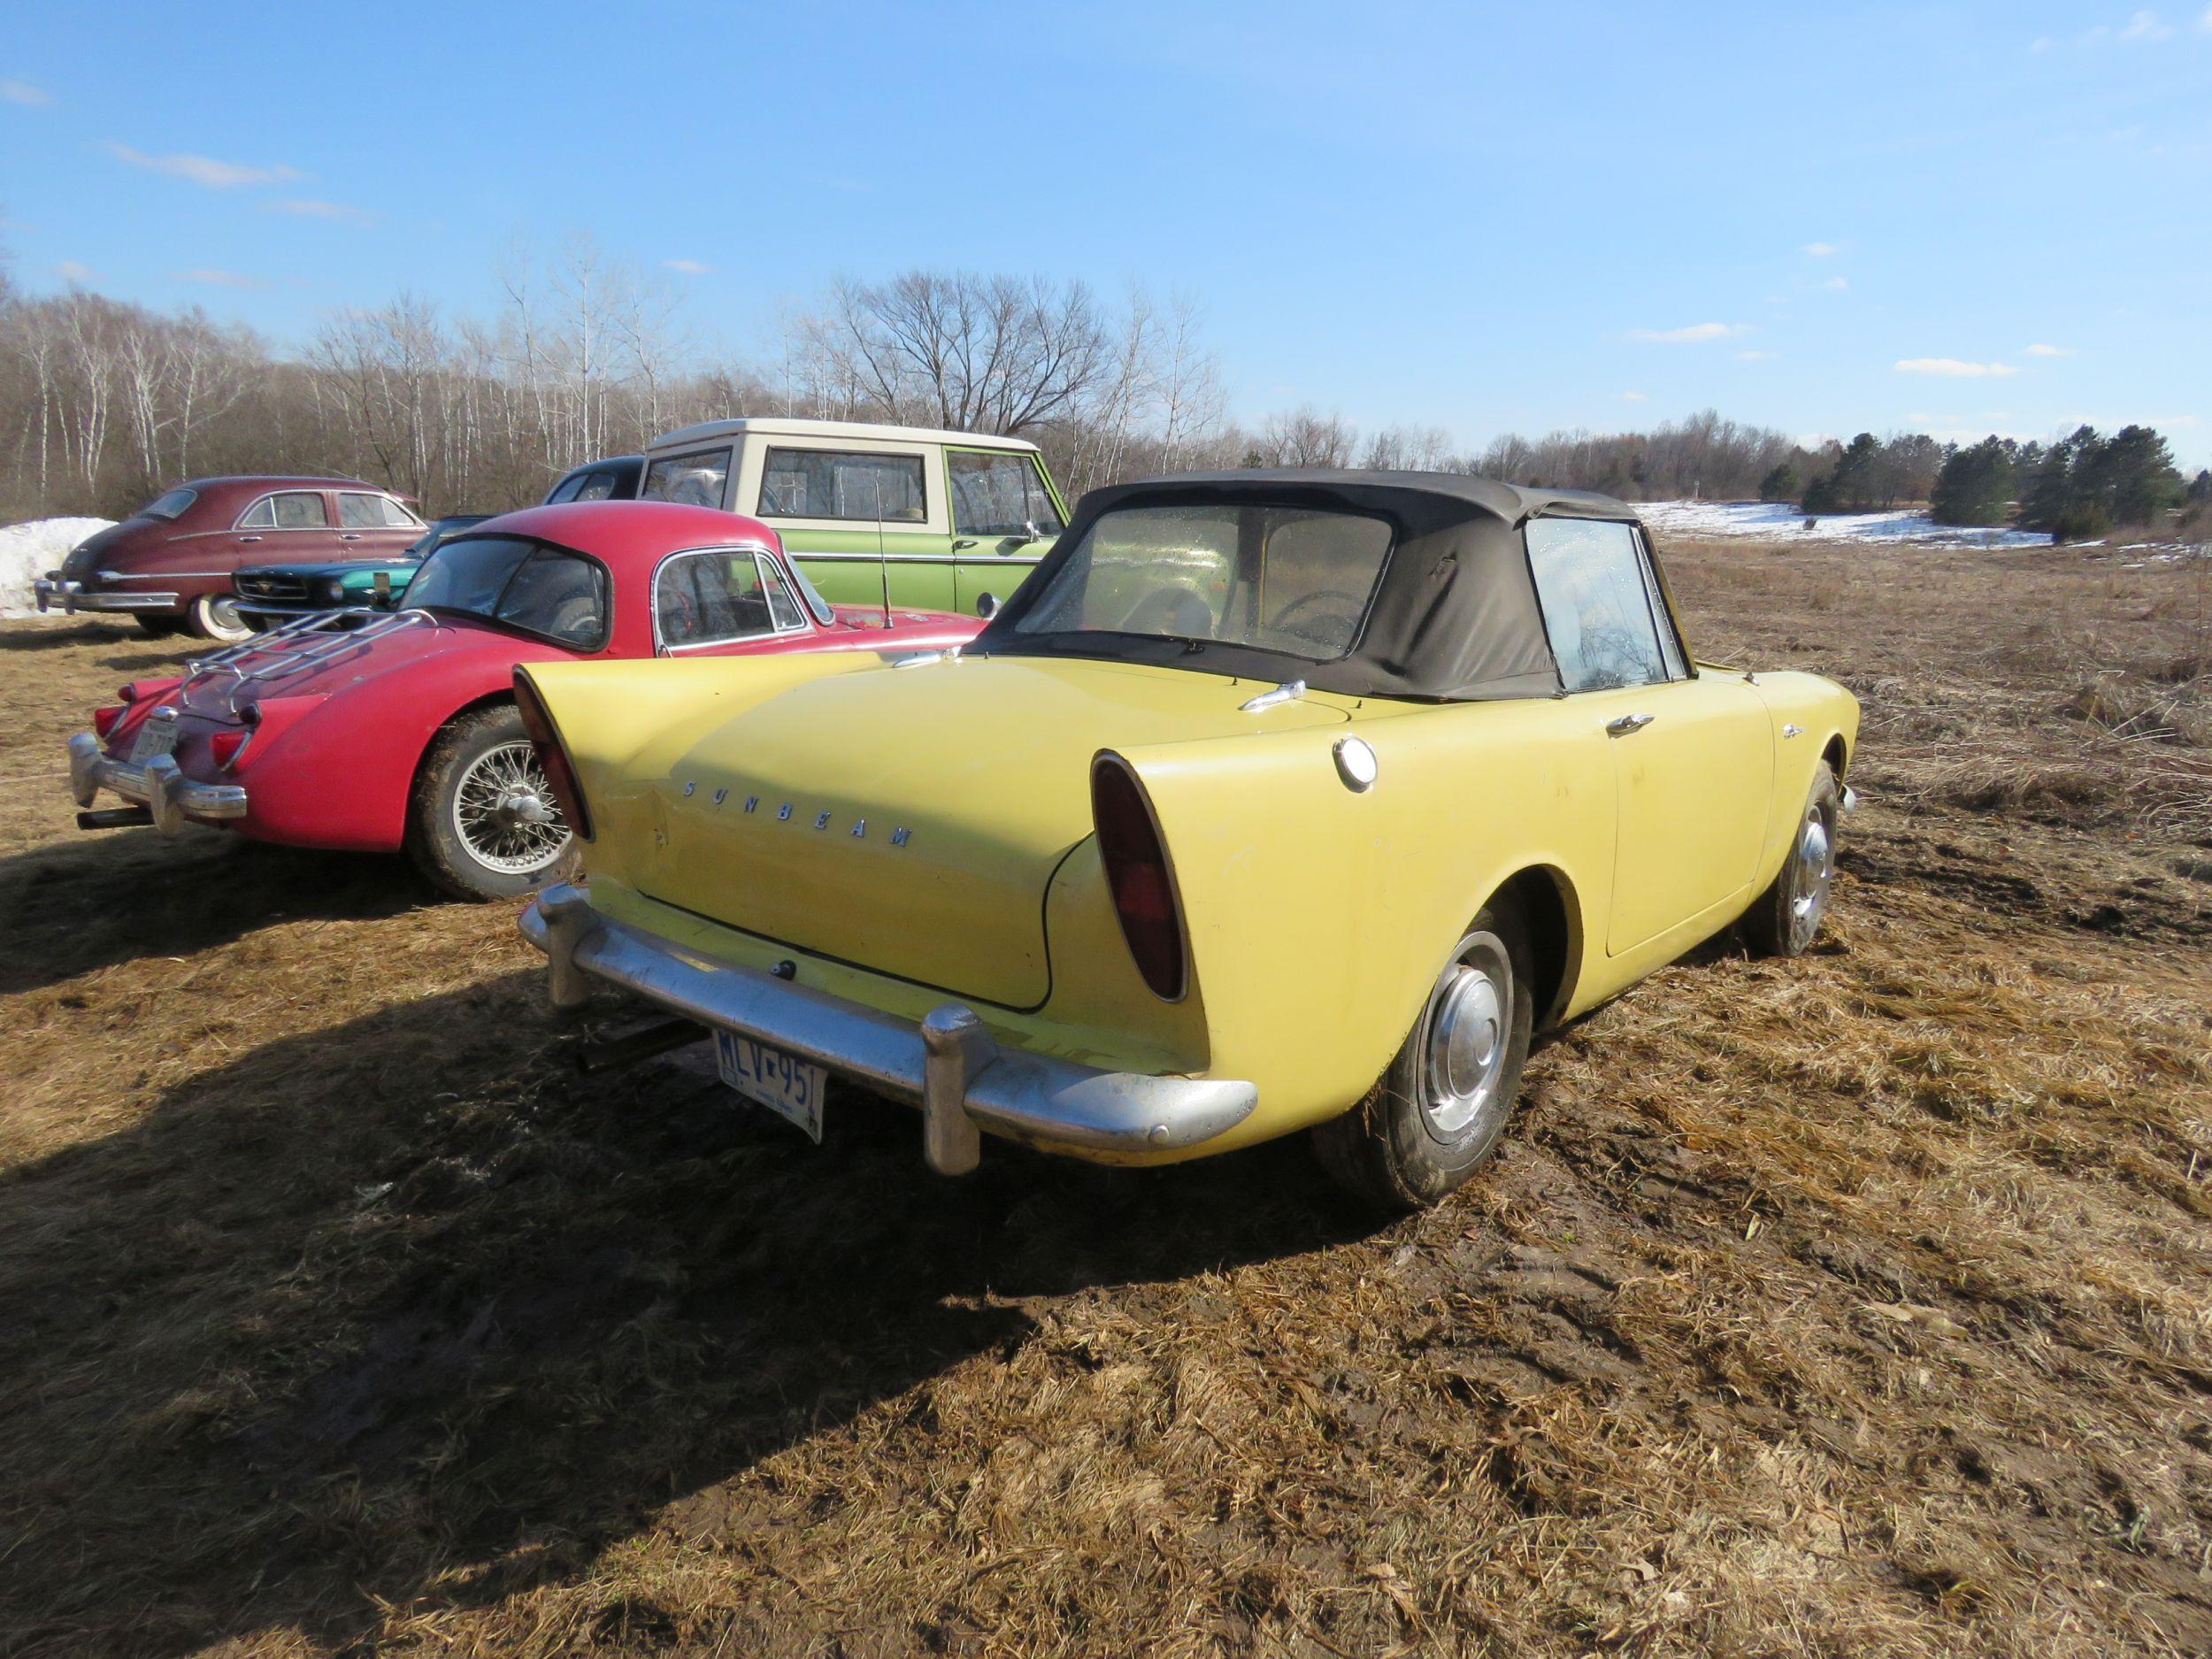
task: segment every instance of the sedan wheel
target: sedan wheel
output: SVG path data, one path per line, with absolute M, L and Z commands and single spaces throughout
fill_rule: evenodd
M 199 637 L 225 643 L 236 643 L 250 638 L 253 632 L 238 612 L 234 595 L 204 595 L 192 602 L 189 613 L 189 629 Z
M 1787 852 L 1774 880 L 1745 914 L 1740 927 L 1747 943 L 1758 953 L 1787 957 L 1802 955 L 1816 941 L 1830 902 L 1835 877 L 1837 834 L 1843 808 L 1843 795 L 1829 764 L 1819 763 Z

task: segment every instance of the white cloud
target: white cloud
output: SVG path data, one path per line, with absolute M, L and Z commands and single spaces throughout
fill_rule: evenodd
M 170 273 L 173 280 L 238 289 L 254 289 L 268 286 L 263 280 L 219 269 L 202 267 Z
M 1709 322 L 1670 329 L 1637 329 L 1630 331 L 1629 338 L 1647 342 L 1678 343 L 1700 343 L 1739 336 L 1751 331 L 1748 325 Z
M 1921 357 L 1899 360 L 1893 366 L 1897 373 L 1924 374 L 1951 378 L 1979 378 L 1993 376 L 2008 376 L 2018 373 L 2016 366 L 2002 363 L 1978 363 L 1947 357 Z
M 53 268 L 56 274 L 67 283 L 77 284 L 84 283 L 92 280 L 96 274 L 90 267 L 74 260 L 63 260 L 56 264 Z
M 2027 345 L 2024 349 L 2024 354 L 2032 357 L 2050 358 L 2072 355 L 2071 349 L 2039 342 Z
M 715 268 L 703 262 L 688 258 L 675 258 L 662 261 L 664 268 L 689 275 L 710 273 Z
M 27 107 L 42 107 L 52 104 L 52 96 L 37 87 L 19 79 L 0 80 L 0 100 Z
M 2030 44 L 2029 51 L 2038 53 L 2047 51 L 2054 43 L 2050 36 L 2045 35 L 2035 38 Z
M 1645 403 L 1650 401 L 1647 394 L 1639 391 L 1628 390 L 1618 394 L 1621 401 L 1633 403 Z
M 1839 250 L 1838 245 L 1824 242 L 1816 241 L 1803 246 L 1802 251 L 1809 256 L 1815 257 L 1829 257 Z
M 189 154 L 149 155 L 125 144 L 111 142 L 105 147 L 108 153 L 118 160 L 216 189 L 297 180 L 306 175 L 287 165 L 259 167 L 233 164 Z
M 261 204 L 264 211 L 281 212 L 296 216 L 365 226 L 373 223 L 375 216 L 365 210 L 352 206 L 322 200 L 293 198 L 265 203 Z
M 1738 360 L 1748 362 L 1757 362 L 1771 360 L 1776 357 L 1778 354 L 1771 350 L 1754 349 L 1737 351 L 1734 355 Z
M 2162 22 L 2156 12 L 2140 9 L 2133 13 L 2118 37 L 2124 42 L 2142 41 L 2162 41 L 2171 37 L 2174 29 Z
M 1844 291 L 1848 289 L 1850 285 L 1847 278 L 1839 275 L 1828 278 L 1821 285 L 1823 288 L 1832 291 Z

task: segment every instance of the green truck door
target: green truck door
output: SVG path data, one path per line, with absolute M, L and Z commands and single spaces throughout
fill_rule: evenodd
M 894 605 L 949 611 L 956 602 L 950 537 L 930 526 L 926 491 L 926 465 L 923 455 L 771 445 L 764 459 L 757 515 L 776 530 L 787 552 L 826 599 L 836 604 L 867 606 L 888 602 Z
M 948 495 L 951 507 L 956 597 L 959 611 L 976 615 L 986 595 L 1002 603 L 1050 548 L 1064 526 L 1064 514 L 1036 457 L 1025 451 L 947 449 Z

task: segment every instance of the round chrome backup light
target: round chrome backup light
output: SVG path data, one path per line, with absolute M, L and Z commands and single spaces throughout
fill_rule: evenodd
M 1333 748 L 1333 757 L 1340 779 L 1347 787 L 1356 793 L 1364 793 L 1373 787 L 1379 772 L 1378 760 L 1374 751 L 1365 741 L 1355 735 L 1339 739 Z

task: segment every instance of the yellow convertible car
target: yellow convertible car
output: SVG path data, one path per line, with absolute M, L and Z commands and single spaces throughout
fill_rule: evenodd
M 1108 1163 L 1165 1164 L 1313 1128 L 1327 1164 L 1357 1192 L 1396 1206 L 1432 1202 L 1466 1179 L 1499 1141 L 1533 1030 L 1578 1016 L 1732 923 L 1767 951 L 1802 952 L 1823 919 L 1858 718 L 1851 695 L 1811 674 L 1724 668 L 1691 658 L 1647 536 L 1620 502 L 1446 475 L 1315 471 L 1181 475 L 1093 492 L 1036 572 L 968 648 L 896 658 L 874 653 L 633 663 L 533 664 L 517 672 L 518 701 L 582 846 L 586 883 L 549 888 L 521 924 L 548 955 L 553 1002 L 578 1008 L 601 986 L 636 993 L 670 1017 L 623 1052 L 712 1037 L 725 1080 L 818 1136 L 828 1076 L 921 1107 L 928 1162 L 948 1174 L 974 1167 L 981 1131 Z

